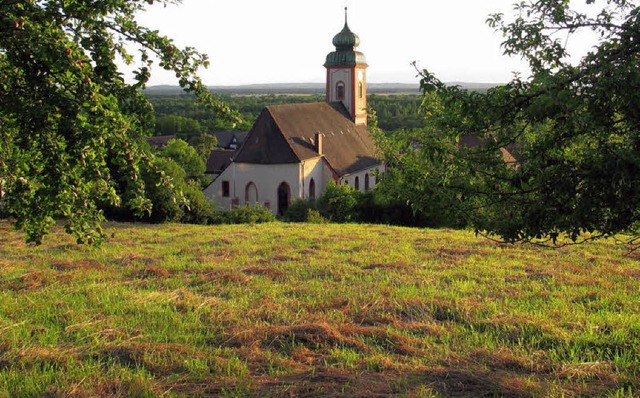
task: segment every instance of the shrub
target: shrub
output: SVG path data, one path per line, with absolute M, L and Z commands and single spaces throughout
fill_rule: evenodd
M 357 220 L 356 206 L 360 193 L 346 184 L 337 185 L 334 181 L 330 181 L 325 190 L 318 200 L 317 205 L 318 210 L 322 216 L 333 222 L 346 222 Z
M 282 217 L 283 220 L 289 222 L 304 222 L 308 221 L 308 216 L 309 210 L 314 209 L 315 205 L 314 201 L 298 199 L 295 199 L 290 205 L 284 213 Z
M 324 224 L 328 222 L 328 220 L 322 216 L 318 210 L 309 208 L 307 211 L 306 220 L 306 222 L 313 224 Z
M 183 193 L 188 203 L 184 209 L 184 213 L 180 220 L 182 223 L 201 224 L 213 224 L 216 220 L 216 212 L 213 203 L 206 198 L 198 183 L 196 182 L 190 182 L 183 189 Z
M 421 213 L 414 212 L 410 205 L 397 199 L 391 199 L 383 192 L 377 189 L 374 189 L 360 195 L 356 208 L 360 221 L 368 223 L 410 226 L 436 226 L 435 220 L 431 220 Z
M 246 206 L 234 207 L 231 211 L 224 213 L 225 222 L 231 224 L 245 224 L 263 223 L 275 221 L 275 217 L 269 209 L 259 204 L 255 204 L 251 206 Z
M 169 222 L 178 221 L 183 217 L 184 213 L 183 208 L 186 203 L 184 195 L 181 191 L 186 188 L 185 179 L 185 172 L 181 166 L 171 159 L 160 157 L 155 157 L 155 165 L 158 171 L 143 171 L 143 177 L 147 191 L 147 196 L 151 201 L 153 205 L 151 214 L 143 216 L 141 220 L 153 222 Z

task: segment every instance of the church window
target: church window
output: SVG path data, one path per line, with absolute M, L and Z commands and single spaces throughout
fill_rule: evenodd
M 230 182 L 228 181 L 222 181 L 222 196 L 226 198 L 229 197 L 230 197 Z
M 252 182 L 248 183 L 245 189 L 245 204 L 250 205 L 252 205 L 258 202 L 258 193 L 256 185 Z
M 365 173 L 364 188 L 365 192 L 369 190 L 370 188 L 370 177 L 368 173 L 366 175 Z
M 278 193 L 278 215 L 283 215 L 289 206 L 290 202 L 291 193 L 289 185 L 285 182 L 282 182 L 278 188 L 277 195 Z
M 360 181 L 358 176 L 355 177 L 354 188 L 357 190 L 361 189 L 360 188 Z
M 336 84 L 336 98 L 339 100 L 344 100 L 345 98 L 345 83 L 341 81 Z
M 309 183 L 309 198 L 311 199 L 315 199 L 316 197 L 316 191 L 315 180 L 312 178 Z
M 359 84 L 358 90 L 359 88 L 359 98 L 363 98 L 363 94 L 364 90 L 363 88 L 363 84 L 361 81 Z

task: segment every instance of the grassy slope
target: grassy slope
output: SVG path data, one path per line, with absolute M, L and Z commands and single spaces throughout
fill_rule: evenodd
M 494 244 L 464 232 L 350 225 L 296 225 L 278 223 L 252 226 L 108 225 L 114 237 L 100 249 L 78 247 L 59 230 L 41 247 L 27 246 L 5 221 L 0 224 L 0 396 L 111 396 L 206 395 L 313 396 L 394 394 L 412 396 L 559 396 L 588 395 L 631 396 L 640 393 L 640 263 L 612 241 L 556 250 Z

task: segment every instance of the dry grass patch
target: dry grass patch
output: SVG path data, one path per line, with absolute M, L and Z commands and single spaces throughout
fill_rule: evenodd
M 269 265 L 281 263 L 284 263 L 297 260 L 295 257 L 289 255 L 277 254 L 279 255 L 275 255 L 264 258 L 260 258 L 258 261 L 259 264 L 264 265 Z
M 118 265 L 124 267 L 128 267 L 132 265 L 137 265 L 139 264 L 144 265 L 155 265 L 160 263 L 164 259 L 160 256 L 154 256 L 156 257 L 147 256 L 134 252 L 129 252 L 123 254 L 120 258 L 113 261 Z
M 99 271 L 104 269 L 105 265 L 100 262 L 96 260 L 90 259 L 82 259 L 78 260 L 66 259 L 61 260 L 53 262 L 50 265 L 51 268 L 58 271 L 88 271 L 95 270 Z
M 344 334 L 337 328 L 327 323 L 314 323 L 312 324 L 307 324 L 288 326 L 277 326 L 266 328 L 262 341 L 265 348 L 273 348 L 290 354 L 294 348 L 301 345 L 311 350 L 326 350 L 332 347 L 349 347 L 366 353 L 369 349 L 363 342 L 350 336 Z
M 253 266 L 242 269 L 243 273 L 250 276 L 258 276 L 262 277 L 267 278 L 273 281 L 282 281 L 286 279 L 287 274 L 283 271 L 279 269 L 268 266 Z
M 235 269 L 217 268 L 213 268 L 197 274 L 198 284 L 229 284 L 246 285 L 253 277 L 244 273 Z
M 195 359 L 205 360 L 206 363 L 211 366 L 220 366 L 218 362 L 219 358 L 206 357 L 200 352 L 189 346 L 173 343 L 137 343 L 129 342 L 120 344 L 107 345 L 96 354 L 93 359 L 100 360 L 106 359 L 114 361 L 120 365 L 134 369 L 139 368 L 144 368 L 152 374 L 156 376 L 167 376 L 184 373 L 188 371 L 188 362 Z
M 571 364 L 563 364 L 561 368 L 557 370 L 557 376 L 563 378 L 580 380 L 585 381 L 599 381 L 604 383 L 613 384 L 617 381 L 615 374 L 615 368 L 613 364 L 608 362 L 583 362 L 585 363 Z
M 33 346 L 22 348 L 10 358 L 7 360 L 26 368 L 33 367 L 52 366 L 65 368 L 69 362 L 81 357 L 81 353 L 74 347 L 50 347 Z
M 501 348 L 494 352 L 483 349 L 473 349 L 466 359 L 471 363 L 493 371 L 503 371 L 513 373 L 535 375 L 541 374 L 546 375 L 554 370 L 547 363 L 548 360 L 542 352 L 531 357 L 523 353 L 507 348 Z
M 375 269 L 384 270 L 407 270 L 415 267 L 417 265 L 401 261 L 396 261 L 389 263 L 372 263 L 363 265 L 363 268 L 367 270 L 377 270 Z
M 426 352 L 420 347 L 419 340 L 415 338 L 401 334 L 390 328 L 382 328 L 371 326 L 366 326 L 344 325 L 341 329 L 343 334 L 363 340 L 366 344 L 363 352 L 371 352 L 373 349 L 379 352 L 410 356 L 425 356 Z
M 257 381 L 255 386 L 251 389 L 250 396 L 273 397 L 281 397 L 285 396 L 296 397 L 316 397 L 321 396 L 330 397 L 334 396 L 365 397 L 375 397 L 390 396 L 394 394 L 394 389 L 392 385 L 393 377 L 382 374 L 354 374 L 346 370 L 320 366 L 311 371 L 287 376 L 266 378 Z
M 18 292 L 23 291 L 29 291 L 38 290 L 50 284 L 55 282 L 55 277 L 49 273 L 38 270 L 33 270 L 25 273 L 10 281 L 6 286 L 7 289 Z

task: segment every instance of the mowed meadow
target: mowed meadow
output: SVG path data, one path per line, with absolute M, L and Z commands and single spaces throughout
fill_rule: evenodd
M 640 255 L 611 240 L 555 250 L 525 245 L 500 245 L 464 231 L 418 229 L 365 225 L 270 224 L 209 226 L 108 224 L 104 227 L 112 237 L 101 248 L 79 246 L 58 227 L 41 246 L 29 246 L 7 221 L 0 222 L 0 397 L 171 396 L 371 396 L 444 397 L 450 396 L 561 397 L 583 396 L 640 397 Z

